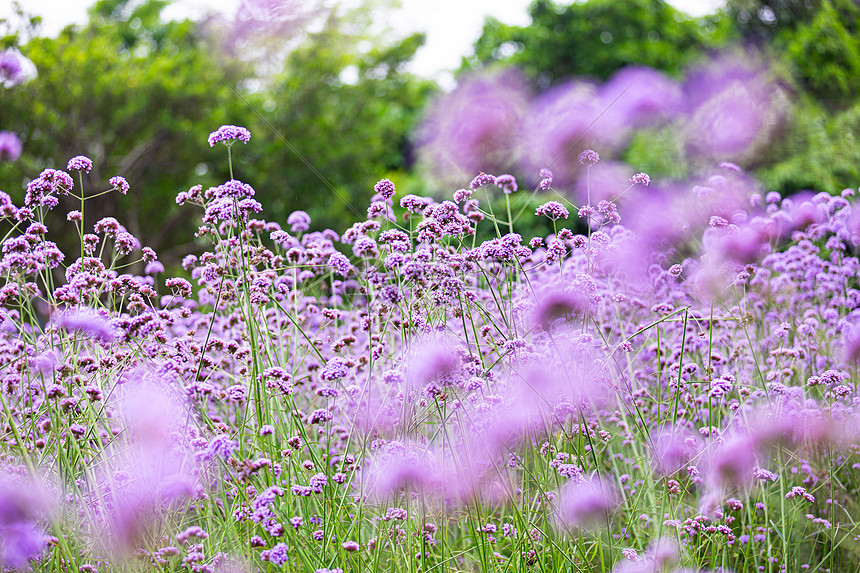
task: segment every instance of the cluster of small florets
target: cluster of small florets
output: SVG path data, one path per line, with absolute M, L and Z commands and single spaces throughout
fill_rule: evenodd
M 214 147 L 217 143 L 222 142 L 229 146 L 238 141 L 240 141 L 247 144 L 250 140 L 251 135 L 249 130 L 245 128 L 232 125 L 222 125 L 219 129 L 211 133 L 208 138 L 209 147 Z

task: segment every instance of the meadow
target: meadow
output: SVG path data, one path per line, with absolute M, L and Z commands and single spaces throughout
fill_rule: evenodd
M 851 188 L 839 195 L 769 193 L 732 163 L 717 164 L 697 182 L 669 193 L 654 189 L 645 173 L 630 173 L 629 187 L 577 206 L 556 190 L 548 168 L 531 182 L 481 172 L 442 201 L 410 194 L 385 178 L 367 192 L 367 216 L 347 229 L 312 231 L 309 215 L 298 210 L 284 222 L 267 221 L 251 184 L 233 179 L 205 190 L 198 185 L 178 194 L 175 201 L 201 222 L 197 234 L 207 250 L 183 259 L 184 273 L 169 277 L 157 257 L 111 216 L 83 229 L 86 204 L 101 192 L 136 193 L 119 174 L 108 189 L 83 189 L 83 177 L 93 162 L 78 155 L 62 170 L 47 169 L 29 183 L 23 206 L 0 193 L 0 213 L 11 229 L 1 243 L 0 401 L 4 412 L 0 446 L 0 566 L 14 570 L 95 572 L 100 571 L 392 571 L 611 571 L 619 573 L 674 571 L 849 571 L 860 566 L 858 515 L 857 321 L 860 220 Z M 79 251 L 64 253 L 48 239 L 44 220 L 60 195 L 81 200 L 65 219 L 79 238 Z M 509 199 L 519 192 L 547 197 L 536 213 L 553 224 L 549 236 L 522 237 Z M 209 135 L 209 146 L 223 146 L 228 167 L 253 139 L 243 127 L 223 126 Z M 597 151 L 583 150 L 578 159 L 586 173 L 600 160 Z M 508 209 L 492 210 L 501 196 Z

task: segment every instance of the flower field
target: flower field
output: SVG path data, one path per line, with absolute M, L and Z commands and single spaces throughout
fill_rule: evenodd
M 9 231 L 2 240 L 0 335 L 0 567 L 27 571 L 121 571 L 485 572 L 852 571 L 859 567 L 860 423 L 857 392 L 860 215 L 850 188 L 840 195 L 767 193 L 735 165 L 726 162 L 682 189 L 661 190 L 642 172 L 608 198 L 576 205 L 555 189 L 549 168 L 532 182 L 482 173 L 442 200 L 412 195 L 385 178 L 366 194 L 367 216 L 346 229 L 313 231 L 308 214 L 295 212 L 285 221 L 268 221 L 251 184 L 232 179 L 214 188 L 192 187 L 175 198 L 190 217 L 199 217 L 202 254 L 185 256 L 182 272 L 170 277 L 154 253 L 111 216 L 83 228 L 87 202 L 101 191 L 136 194 L 119 174 L 109 190 L 82 188 L 91 160 L 78 155 L 62 170 L 47 169 L 29 183 L 23 206 L 0 194 L 0 210 Z M 49 238 L 45 217 L 63 195 L 80 199 L 80 209 L 67 213 L 81 250 L 64 253 Z M 547 198 L 537 211 L 553 232 L 534 237 L 518 235 L 515 193 Z M 208 137 L 210 146 L 224 146 L 228 163 L 253 140 L 245 128 L 224 125 Z M 586 172 L 601 159 L 587 149 L 578 158 Z

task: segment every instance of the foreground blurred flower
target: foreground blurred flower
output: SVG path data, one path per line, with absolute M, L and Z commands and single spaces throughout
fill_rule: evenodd
M 18 137 L 15 133 L 4 131 L 0 131 L 0 162 L 5 161 L 12 162 L 18 159 L 22 150 L 22 145 Z
M 28 569 L 28 563 L 38 557 L 44 549 L 48 539 L 43 529 L 36 523 L 50 507 L 49 499 L 44 490 L 36 484 L 27 480 L 15 479 L 0 472 L 0 569 L 10 568 L 23 570 Z
M 183 442 L 197 433 L 195 428 L 186 426 L 189 417 L 182 405 L 182 399 L 171 390 L 170 374 L 140 369 L 133 372 L 119 388 L 121 418 L 126 424 L 123 443 L 117 443 L 114 455 L 106 456 L 96 472 L 95 495 L 93 501 L 92 523 L 94 539 L 105 549 L 122 558 L 155 536 L 168 514 L 197 493 L 196 475 L 201 471 L 195 461 L 184 451 Z
M 63 310 L 55 319 L 55 323 L 58 327 L 70 332 L 74 332 L 83 334 L 103 343 L 112 343 L 116 338 L 116 334 L 108 319 L 96 311 L 86 307 Z
M 593 526 L 599 519 L 615 509 L 618 505 L 619 501 L 616 489 L 605 480 L 597 477 L 593 477 L 579 482 L 571 481 L 560 491 L 556 506 L 556 513 L 557 525 L 561 528 L 567 530 L 579 530 Z

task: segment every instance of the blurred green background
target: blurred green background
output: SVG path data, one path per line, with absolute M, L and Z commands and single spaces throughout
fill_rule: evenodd
M 70 157 L 83 153 L 96 163 L 85 184 L 92 191 L 107 189 L 110 176 L 125 175 L 133 189 L 126 198 L 110 193 L 88 204 L 87 225 L 106 215 L 115 216 L 169 265 L 194 249 L 195 212 L 174 204 L 175 194 L 196 184 L 214 186 L 228 178 L 224 149 L 207 147 L 206 136 L 222 124 L 242 125 L 252 130 L 252 144 L 236 149 L 235 176 L 255 187 L 267 220 L 284 223 L 289 213 L 300 208 L 311 213 L 314 228 L 344 229 L 365 213 L 375 182 L 385 176 L 395 181 L 400 193 L 448 193 L 455 189 L 417 157 L 418 128 L 442 89 L 435 82 L 406 72 L 404 65 L 414 58 L 425 37 L 382 33 L 373 26 L 375 15 L 386 7 L 370 3 L 353 10 L 323 10 L 288 37 L 253 38 L 242 47 L 243 58 L 226 39 L 230 32 L 210 21 L 164 21 L 165 0 L 101 0 L 92 6 L 86 26 L 69 26 L 55 37 L 38 36 L 38 20 L 21 17 L 0 22 L 5 29 L 0 48 L 17 48 L 39 71 L 35 77 L 20 86 L 1 90 L 0 129 L 17 133 L 25 151 L 16 162 L 0 163 L 0 188 L 21 203 L 26 182 L 46 167 L 63 168 Z M 806 188 L 834 193 L 860 183 L 860 11 L 852 0 L 730 0 L 720 12 L 700 18 L 688 17 L 661 0 L 593 0 L 571 3 L 536 0 L 529 6 L 530 25 L 513 26 L 488 18 L 456 77 L 517 65 L 531 94 L 542 94 L 572 77 L 585 76 L 601 82 L 628 65 L 650 66 L 681 82 L 688 71 L 718 50 L 737 45 L 767 57 L 772 77 L 790 97 L 790 110 L 778 135 L 745 164 L 769 189 L 786 193 Z M 692 167 L 668 126 L 658 125 L 635 133 L 617 158 L 653 177 L 687 177 Z M 524 193 L 515 196 L 515 210 L 531 212 L 540 199 Z M 78 206 L 68 203 L 55 210 L 56 228 L 64 227 L 65 212 Z M 524 187 L 537 173 L 515 173 Z

